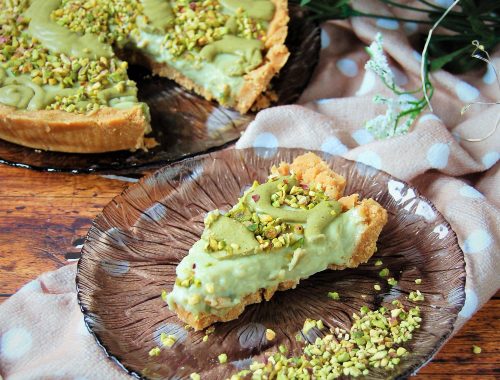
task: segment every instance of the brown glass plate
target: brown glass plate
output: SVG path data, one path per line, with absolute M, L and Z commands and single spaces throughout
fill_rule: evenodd
M 133 173 L 138 168 L 170 162 L 219 148 L 237 139 L 248 124 L 254 118 L 253 114 L 241 115 L 237 112 L 208 101 L 180 87 L 172 81 L 151 75 L 149 71 L 139 66 L 133 66 L 129 71 L 129 76 L 137 82 L 139 99 L 149 105 L 152 119 L 153 132 L 151 136 L 160 144 L 147 152 L 141 151 L 132 152 L 124 151 L 99 154 L 71 154 L 36 150 L 0 140 L 0 163 L 38 170 L 80 173 L 102 171 L 118 173 L 123 172 Z M 291 18 L 286 44 L 291 53 L 290 58 L 277 77 L 273 79 L 272 86 L 278 94 L 278 105 L 290 104 L 296 101 L 306 86 L 319 59 L 320 43 L 320 29 L 316 24 L 306 17 L 299 7 L 291 5 L 290 10 Z
M 277 293 L 270 301 L 248 306 L 238 320 L 217 324 L 207 343 L 202 341 L 205 332 L 185 331 L 184 325 L 159 297 L 163 288 L 169 292 L 173 286 L 176 266 L 203 232 L 203 217 L 210 209 L 228 210 L 254 179 L 264 181 L 271 165 L 284 161 L 290 162 L 303 151 L 294 149 L 247 149 L 221 151 L 188 159 L 163 168 L 132 186 L 111 202 L 95 220 L 88 234 L 78 266 L 77 279 L 78 296 L 87 326 L 110 358 L 136 377 L 179 379 L 197 371 L 205 379 L 222 379 L 248 365 L 250 361 L 284 344 L 296 355 L 301 349 L 294 337 L 301 329 L 306 318 L 322 319 L 327 327 L 350 327 L 350 316 L 364 305 L 374 309 L 397 298 L 407 306 L 411 304 L 405 298 L 411 290 L 420 289 L 425 296 L 425 301 L 420 303 L 423 321 L 409 346 L 411 353 L 393 372 L 373 370 L 370 376 L 377 379 L 406 377 L 424 365 L 445 342 L 464 303 L 465 263 L 455 235 L 450 226 L 432 204 L 409 185 L 371 167 L 318 152 L 335 171 L 347 178 L 346 194 L 357 192 L 363 197 L 373 197 L 388 210 L 389 220 L 379 239 L 378 251 L 369 262 L 353 270 L 321 272 L 304 281 L 295 289 Z M 177 335 L 177 343 L 170 349 L 163 349 L 159 357 L 150 358 L 147 351 L 159 344 L 160 332 Z M 379 258 L 399 283 L 391 288 L 378 274 L 381 269 L 373 264 Z M 278 338 L 268 343 L 264 337 L 266 327 L 275 330 Z M 220 365 L 216 357 L 224 351 L 228 356 L 228 364 Z M 327 293 L 334 290 L 340 293 L 340 301 L 329 300 Z M 379 282 L 383 289 L 378 292 L 372 287 Z M 422 278 L 422 284 L 418 286 L 413 281 Z M 308 339 L 315 340 L 314 333 Z

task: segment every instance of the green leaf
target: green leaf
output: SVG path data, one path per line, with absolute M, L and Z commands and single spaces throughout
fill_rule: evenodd
M 435 58 L 431 61 L 430 66 L 430 70 L 433 71 L 441 69 L 443 66 L 452 61 L 457 57 L 461 55 L 466 51 L 471 49 L 470 46 L 466 46 L 462 48 L 438 58 Z

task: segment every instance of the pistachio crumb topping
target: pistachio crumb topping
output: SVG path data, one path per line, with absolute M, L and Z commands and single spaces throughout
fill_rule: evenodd
M 193 380 L 201 380 L 201 376 L 198 373 L 194 372 L 190 374 L 190 379 Z
M 382 277 L 387 277 L 389 274 L 389 269 L 387 268 L 382 269 L 379 273 L 379 276 Z
M 340 300 L 340 296 L 338 292 L 329 292 L 328 295 L 328 297 L 332 299 L 337 301 Z
M 222 354 L 218 355 L 218 359 L 221 364 L 222 364 L 226 363 L 228 358 L 226 353 L 220 353 Z
M 420 301 L 424 301 L 424 295 L 419 291 L 421 290 L 418 290 L 410 292 L 409 297 L 408 295 L 409 300 L 416 302 Z
M 275 339 L 276 335 L 275 331 L 274 331 L 271 329 L 266 329 L 265 335 L 266 339 L 266 340 L 271 341 Z
M 253 361 L 248 370 L 243 370 L 232 376 L 230 380 L 240 380 L 251 374 L 253 378 L 271 378 L 283 379 L 287 378 L 306 379 L 316 378 L 321 379 L 333 379 L 344 376 L 356 377 L 369 375 L 371 369 L 376 368 L 391 370 L 395 368 L 410 352 L 402 345 L 412 339 L 414 331 L 420 328 L 421 319 L 419 307 L 406 310 L 399 300 L 391 302 L 395 307 L 391 309 L 383 307 L 373 311 L 364 306 L 360 309 L 360 315 L 353 313 L 352 318 L 353 322 L 349 331 L 336 327 L 330 330 L 328 334 L 305 346 L 301 356 L 287 357 L 285 346 L 280 346 L 277 352 L 268 354 L 264 362 Z
M 169 348 L 173 346 L 177 340 L 176 336 L 174 335 L 167 334 L 163 332 L 163 333 L 160 334 L 160 340 L 163 346 L 167 347 Z
M 151 349 L 148 354 L 149 354 L 150 357 L 159 356 L 161 352 L 161 349 L 159 347 L 155 347 Z
M 396 286 L 398 283 L 397 279 L 396 281 L 395 278 L 391 277 L 387 279 L 387 283 L 391 286 Z

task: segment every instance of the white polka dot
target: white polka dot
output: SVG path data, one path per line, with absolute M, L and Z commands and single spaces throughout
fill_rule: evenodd
M 100 264 L 103 270 L 112 276 L 120 276 L 128 272 L 130 267 L 130 265 L 128 261 L 109 259 L 103 259 Z
M 431 113 L 427 114 L 426 114 L 420 117 L 418 121 L 420 124 L 420 122 L 433 121 L 441 121 L 441 119 L 437 116 L 434 114 L 429 114 Z
M 360 87 L 356 93 L 357 96 L 359 96 L 367 94 L 374 89 L 376 81 L 376 77 L 374 73 L 371 71 L 366 71 L 361 85 Z
M 470 102 L 474 101 L 479 97 L 480 93 L 478 89 L 468 83 L 463 81 L 459 81 L 455 86 L 455 91 L 458 97 L 464 102 Z
M 454 0 L 436 0 L 436 4 L 437 4 L 445 8 L 447 8 L 453 4 Z
M 339 71 L 344 75 L 348 77 L 355 77 L 358 73 L 358 68 L 357 64 L 354 60 L 346 58 L 342 58 L 344 59 L 340 59 L 336 62 L 336 66 Z
M 405 190 L 407 186 L 401 182 L 393 180 L 388 181 L 388 189 L 389 193 L 398 204 L 402 204 L 416 197 L 415 192 L 410 188 L 406 190 L 405 194 L 403 194 L 403 190 Z
M 488 152 L 490 153 L 486 153 L 482 158 L 482 162 L 484 166 L 488 169 L 494 166 L 499 159 L 500 154 L 497 152 Z
M 316 103 L 320 105 L 327 104 L 331 102 L 333 100 L 330 98 L 322 98 L 324 99 L 320 99 L 316 100 Z
M 363 152 L 359 154 L 356 160 L 364 164 L 369 165 L 377 169 L 381 168 L 382 164 L 380 156 L 376 153 L 368 150 Z
M 321 29 L 321 48 L 323 49 L 327 48 L 330 44 L 331 39 L 330 38 L 329 34 L 323 29 Z
M 448 234 L 449 230 L 445 225 L 441 224 L 437 226 L 436 226 L 433 231 L 434 233 L 438 234 L 438 238 L 440 239 L 444 239 Z
M 354 131 L 352 134 L 353 139 L 360 145 L 363 145 L 372 142 L 374 139 L 373 135 L 370 132 L 365 129 L 361 129 Z
M 423 217 L 428 221 L 432 221 L 435 219 L 436 215 L 434 211 L 430 205 L 426 202 L 421 200 L 418 204 L 415 211 L 415 214 Z
M 459 313 L 459 317 L 460 316 L 464 318 L 469 318 L 474 314 L 477 309 L 479 301 L 477 296 L 475 292 L 471 289 L 466 288 L 465 291 L 465 301 L 464 305 L 462 309 Z
M 6 359 L 11 360 L 19 359 L 20 358 L 29 351 L 32 345 L 32 336 L 26 329 L 22 328 L 11 328 L 4 333 L 1 337 L 0 342 L 0 352 Z
M 391 67 L 391 71 L 392 70 L 394 74 L 395 80 L 396 85 L 401 86 L 403 86 L 407 84 L 408 82 L 408 78 L 402 71 L 395 67 Z
M 470 233 L 467 237 L 463 244 L 463 251 L 468 254 L 472 254 L 477 253 L 486 249 L 492 244 L 493 240 L 490 234 L 486 230 L 482 229 L 477 229 Z
M 436 143 L 431 146 L 428 151 L 426 156 L 428 162 L 432 168 L 441 169 L 445 168 L 448 162 L 450 151 L 448 144 L 440 143 Z
M 277 138 L 271 133 L 265 132 L 258 135 L 255 139 L 253 145 L 256 151 L 256 154 L 261 157 L 268 158 L 273 156 L 277 153 L 278 142 Z
M 422 57 L 421 53 L 418 52 L 414 50 L 412 53 L 413 57 L 419 62 L 421 62 L 422 58 Z
M 461 187 L 459 191 L 460 195 L 461 195 L 468 198 L 475 198 L 477 199 L 484 198 L 484 195 L 476 189 L 474 187 L 467 185 L 465 185 Z
M 341 155 L 347 152 L 348 148 L 337 138 L 333 136 L 329 136 L 323 143 L 321 147 L 321 150 L 330 154 L 335 155 Z
M 487 70 L 485 74 L 482 79 L 482 81 L 486 84 L 490 85 L 496 82 L 496 78 L 493 66 L 490 64 L 488 64 Z
M 397 20 L 393 20 L 384 18 L 379 18 L 378 20 L 377 18 L 376 24 L 378 27 L 390 30 L 397 30 L 399 27 L 399 23 Z
M 413 22 L 405 22 L 403 25 L 404 31 L 405 29 L 406 34 L 410 35 L 416 32 L 418 28 L 418 27 L 417 23 Z

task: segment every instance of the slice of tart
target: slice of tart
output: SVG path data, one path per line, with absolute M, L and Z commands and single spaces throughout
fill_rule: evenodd
M 333 269 L 354 268 L 368 260 L 376 250 L 376 243 L 380 233 L 387 220 L 387 211 L 373 199 L 358 200 L 358 194 L 342 197 L 345 185 L 345 179 L 331 170 L 320 158 L 311 152 L 296 158 L 292 164 L 282 163 L 278 168 L 274 167 L 267 182 L 260 184 L 256 182 L 243 195 L 235 206 L 226 214 L 222 214 L 217 210 L 210 212 L 205 219 L 205 229 L 200 240 L 193 245 L 188 254 L 179 264 L 176 270 L 177 277 L 173 289 L 166 299 L 170 309 L 177 313 L 179 318 L 197 330 L 202 329 L 218 321 L 228 321 L 237 318 L 247 305 L 270 299 L 276 291 L 294 288 L 300 281 L 328 268 Z
M 147 148 L 153 142 L 143 137 L 151 131 L 148 106 L 138 101 L 136 84 L 127 77 L 128 62 L 144 64 L 156 74 L 167 77 L 206 98 L 245 113 L 253 106 L 267 103 L 262 100 L 271 80 L 287 61 L 289 53 L 284 44 L 287 35 L 288 13 L 287 0 L 204 0 L 196 1 L 174 0 L 0 0 L 0 117 L 0 139 L 35 148 L 65 152 L 94 153 L 127 149 L 132 150 Z

